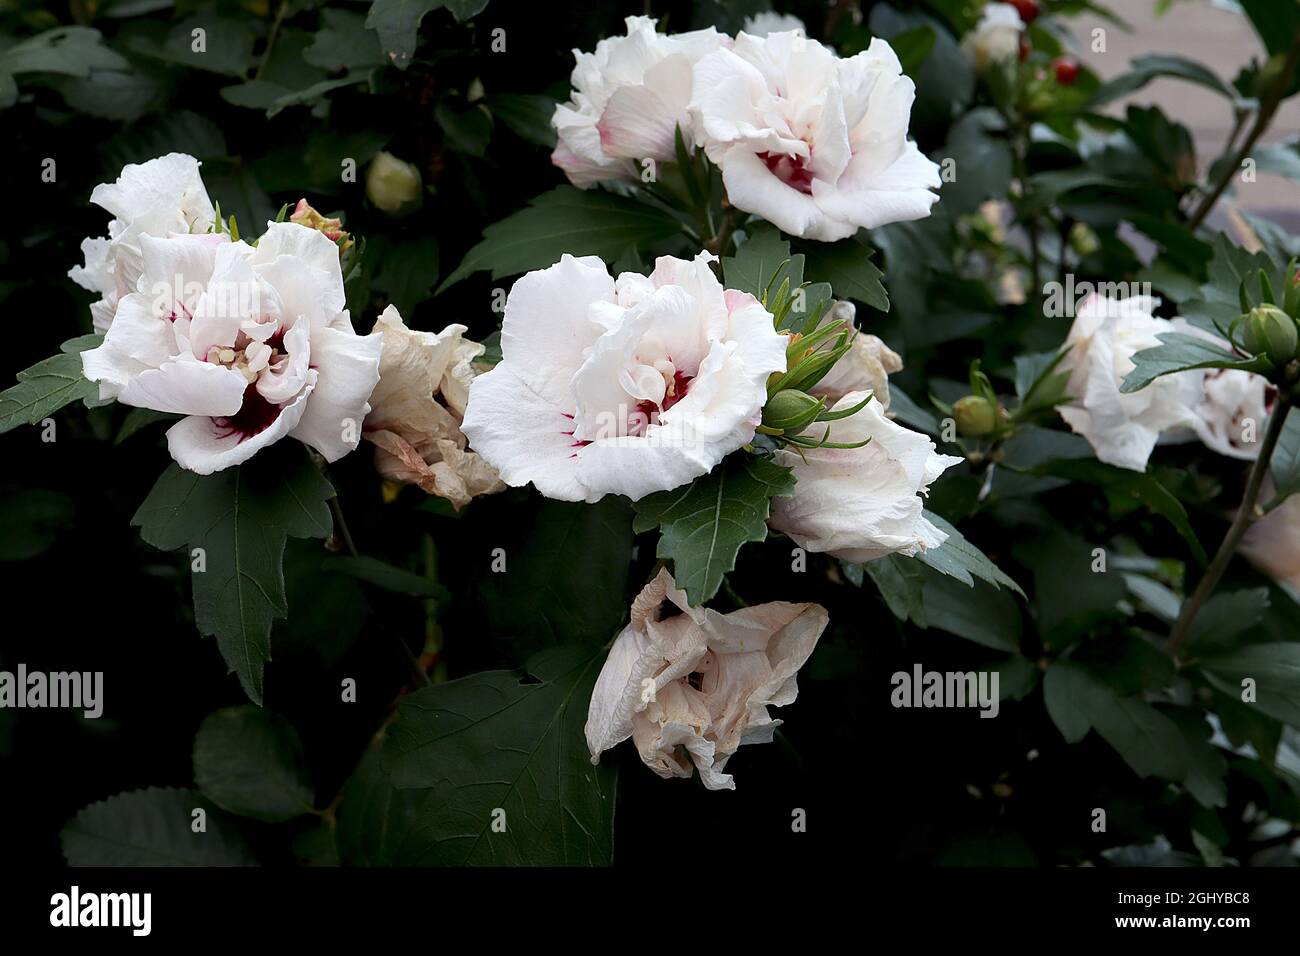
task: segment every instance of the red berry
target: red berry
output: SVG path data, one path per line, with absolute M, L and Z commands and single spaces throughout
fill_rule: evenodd
M 1019 59 L 1022 63 L 1027 60 L 1032 50 L 1032 44 L 1026 35 L 1022 33 L 1019 39 Z
M 1060 56 L 1053 61 L 1053 66 L 1057 82 L 1063 86 L 1071 86 L 1077 81 L 1079 70 L 1079 62 L 1073 58 L 1066 56 Z
M 1011 4 L 1015 7 L 1022 21 L 1027 25 L 1032 23 L 1039 16 L 1039 5 L 1037 0 L 1010 0 Z

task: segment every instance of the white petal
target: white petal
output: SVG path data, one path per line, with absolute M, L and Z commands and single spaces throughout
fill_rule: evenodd
M 534 390 L 516 371 L 516 363 L 506 360 L 473 381 L 462 427 L 473 448 L 500 473 L 502 480 L 512 487 L 521 487 L 531 482 L 547 497 L 568 501 L 599 500 L 601 493 L 589 498 L 587 489 L 578 481 L 578 447 L 572 436 L 573 422 L 570 414 Z
M 122 404 L 175 414 L 206 416 L 229 416 L 239 412 L 248 383 L 240 373 L 232 369 L 199 361 L 187 356 L 175 361 L 165 362 L 156 369 L 147 369 L 129 379 L 117 397 Z
M 284 437 L 292 431 L 302 416 L 314 384 L 314 377 L 299 395 L 290 403 L 282 407 L 276 419 L 266 428 L 254 435 L 245 437 L 210 417 L 190 416 L 173 425 L 167 432 L 168 448 L 173 458 L 181 467 L 202 475 L 210 474 L 247 461 L 261 449 Z
M 332 328 L 324 328 L 313 331 L 311 343 L 312 363 L 318 376 L 315 389 L 298 424 L 290 434 L 313 447 L 328 461 L 334 461 L 356 448 L 359 443 L 363 421 L 370 408 L 368 399 L 378 380 L 382 339 L 379 333 L 362 336 Z
M 289 257 L 311 268 L 320 285 L 325 312 L 332 314 L 342 312 L 346 306 L 338 247 L 319 231 L 291 222 L 270 223 L 250 257 L 253 266 L 264 268 L 280 257 Z

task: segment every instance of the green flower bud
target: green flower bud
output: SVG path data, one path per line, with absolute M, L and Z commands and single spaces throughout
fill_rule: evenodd
M 1299 337 L 1295 320 L 1275 305 L 1265 304 L 1252 309 L 1245 318 L 1244 342 L 1247 348 L 1256 355 L 1265 355 L 1278 366 L 1283 366 L 1296 356 Z
M 968 395 L 957 401 L 951 409 L 960 435 L 968 437 L 977 437 L 987 435 L 997 427 L 997 409 L 987 398 L 975 395 Z
M 389 215 L 398 216 L 408 214 L 418 208 L 422 201 L 422 178 L 417 167 L 385 151 L 377 153 L 368 168 L 366 176 L 366 197 L 378 208 Z
M 770 398 L 763 410 L 762 423 L 769 428 L 791 432 L 798 432 L 814 421 L 824 408 L 824 402 L 806 393 L 793 389 L 783 389 Z

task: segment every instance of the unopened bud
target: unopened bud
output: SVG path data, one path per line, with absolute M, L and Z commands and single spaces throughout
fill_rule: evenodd
M 309 204 L 303 197 L 298 202 L 289 218 L 290 221 L 319 231 L 332 241 L 339 245 L 341 253 L 352 246 L 354 242 L 349 233 L 342 228 L 342 221 L 337 218 L 326 218 Z
M 770 428 L 783 431 L 798 432 L 812 423 L 824 408 L 824 403 L 804 392 L 793 389 L 783 389 L 770 398 L 763 410 L 762 417 L 763 424 Z
M 959 435 L 970 437 L 979 437 L 992 432 L 997 426 L 997 410 L 989 400 L 981 396 L 967 395 L 956 402 L 952 407 L 953 415 Z
M 1255 355 L 1265 355 L 1279 367 L 1284 366 L 1295 357 L 1299 338 L 1295 321 L 1275 305 L 1265 304 L 1256 307 L 1249 312 L 1245 321 L 1244 344 Z
M 379 151 L 369 165 L 366 178 L 366 196 L 378 208 L 389 215 L 398 216 L 408 214 L 418 208 L 422 200 L 422 178 L 417 167 L 396 157 L 385 151 Z

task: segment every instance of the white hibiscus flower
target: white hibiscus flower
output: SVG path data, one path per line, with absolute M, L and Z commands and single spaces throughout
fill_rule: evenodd
M 378 376 L 381 336 L 356 336 L 346 309 L 337 247 L 319 231 L 288 222 L 271 225 L 255 247 L 220 234 L 141 238 L 142 267 L 138 291 L 124 295 L 101 347 L 82 353 L 85 376 L 100 383 L 100 395 L 126 404 L 187 416 L 167 431 L 169 451 L 181 466 L 204 475 L 244 462 L 260 449 L 288 435 L 305 442 L 331 462 L 356 447 Z
M 612 279 L 599 258 L 565 256 L 554 266 L 527 274 L 514 284 L 507 301 L 502 333 L 502 363 L 474 380 L 462 428 L 472 446 L 512 487 L 532 483 L 547 497 L 593 502 L 610 493 L 635 498 L 679 486 L 710 471 L 724 456 L 752 440 L 765 402 L 767 376 L 786 368 L 786 337 L 773 329 L 773 318 L 751 294 L 723 289 L 708 264 L 717 258 L 702 252 L 693 262 L 662 256 L 650 277 L 631 272 Z
M 691 112 L 695 119 L 696 140 L 721 170 L 730 203 L 742 210 L 762 216 L 790 235 L 832 242 L 852 235 L 859 229 L 924 218 L 938 197 L 931 190 L 940 187 L 939 169 L 906 137 L 915 90 L 888 43 L 876 37 L 867 50 L 845 60 L 795 31 L 760 37 L 739 33 L 733 49 L 721 49 L 702 58 L 695 66 Z
M 125 166 L 115 182 L 96 185 L 90 200 L 115 216 L 108 226 L 108 238 L 86 238 L 81 245 L 86 264 L 72 268 L 67 275 L 83 288 L 100 294 L 101 298 L 90 306 L 95 330 L 104 333 L 112 323 L 120 297 L 135 291 L 143 266 L 141 238 L 208 232 L 214 224 L 214 209 L 199 175 L 200 162 L 187 154 L 173 153 L 146 162 Z
M 1088 440 L 1101 462 L 1142 472 L 1162 432 L 1177 432 L 1195 428 L 1198 420 L 1193 410 L 1201 400 L 1204 374 L 1198 371 L 1179 372 L 1159 378 L 1134 393 L 1121 393 L 1120 386 L 1134 367 L 1134 353 L 1160 344 L 1158 333 L 1179 331 L 1179 324 L 1152 315 L 1158 301 L 1144 295 L 1117 300 L 1091 295 L 1081 305 L 1065 342 L 1070 347 L 1060 366 L 1071 374 L 1066 388 L 1073 402 L 1059 407 L 1060 414 L 1069 426 Z
M 556 108 L 552 121 L 559 140 L 551 158 L 576 186 L 586 188 L 601 180 L 635 180 L 640 172 L 634 161 L 648 158 L 661 162 L 675 159 L 676 127 L 681 126 L 688 146 L 691 142 L 687 107 L 691 98 L 692 66 L 702 56 L 730 41 L 712 28 L 683 34 L 666 35 L 656 32 L 654 19 L 642 16 L 626 18 L 627 36 L 602 39 L 592 54 L 574 50 L 576 65 L 572 74 L 572 99 Z
M 830 442 L 852 444 L 870 438 L 868 443 L 858 448 L 822 448 L 778 451 L 777 461 L 792 468 L 797 481 L 792 496 L 773 498 L 770 525 L 809 551 L 826 552 L 850 562 L 864 562 L 895 553 L 909 555 L 941 545 L 948 536 L 924 516 L 922 496 L 945 469 L 961 462 L 962 458 L 936 453 L 933 441 L 888 419 L 874 399 L 853 415 L 831 425 Z M 866 397 L 865 391 L 846 395 L 831 408 L 836 411 L 854 407 Z M 807 433 L 821 438 L 826 426 L 813 425 Z
M 1193 426 L 1197 435 L 1207 447 L 1223 455 L 1251 461 L 1257 457 L 1266 421 L 1275 403 L 1276 390 L 1264 377 L 1238 369 L 1209 369 L 1204 374 L 1201 400 L 1194 409 Z M 1226 343 L 1216 337 L 1216 341 L 1226 347 Z

